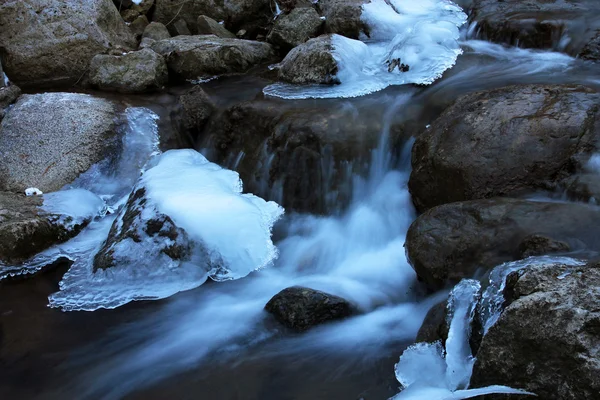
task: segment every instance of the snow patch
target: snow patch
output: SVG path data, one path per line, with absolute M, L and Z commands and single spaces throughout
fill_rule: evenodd
M 33 187 L 29 188 L 28 187 L 25 191 L 26 196 L 35 196 L 42 195 L 43 193 L 40 189 Z

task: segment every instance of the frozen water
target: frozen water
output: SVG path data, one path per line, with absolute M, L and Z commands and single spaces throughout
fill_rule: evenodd
M 95 194 L 85 189 L 71 189 L 49 193 L 43 195 L 43 203 L 40 208 L 44 212 L 49 214 L 60 215 L 60 222 L 67 227 L 72 227 L 92 219 L 97 216 L 102 216 L 106 214 L 107 208 L 106 203 L 99 197 Z
M 28 187 L 25 191 L 26 196 L 33 196 L 42 195 L 43 193 L 40 189 L 33 187 L 29 188 Z
M 589 161 L 588 160 L 587 169 L 591 172 L 600 174 L 600 154 L 593 154 Z
M 332 35 L 333 56 L 337 62 L 339 71 L 337 77 L 342 84 L 332 86 L 322 85 L 295 85 L 280 83 L 267 86 L 264 90 L 266 95 L 291 99 L 316 98 L 355 97 L 381 90 L 391 85 L 414 84 L 430 84 L 441 77 L 444 71 L 452 67 L 462 50 L 458 42 L 460 36 L 459 29 L 466 21 L 467 17 L 460 7 L 448 0 L 428 0 L 416 2 L 409 0 L 373 0 L 363 6 L 361 20 L 368 27 L 369 37 L 363 36 L 360 41 L 349 39 L 339 35 Z M 409 68 L 402 68 L 403 64 Z

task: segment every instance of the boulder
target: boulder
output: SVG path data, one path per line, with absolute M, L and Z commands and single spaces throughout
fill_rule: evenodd
M 0 3 L 0 43 L 2 43 L 4 68 L 13 82 L 22 87 L 32 87 L 38 90 L 43 86 L 70 85 L 78 82 L 89 66 L 90 60 L 97 54 L 106 52 L 113 47 L 132 48 L 136 45 L 135 40 L 129 29 L 110 0 L 91 0 L 82 2 L 77 0 L 8 0 Z
M 367 0 L 322 0 L 318 3 L 325 20 L 325 29 L 327 33 L 335 33 L 353 39 L 359 39 L 361 33 L 365 33 L 368 37 L 368 28 L 365 23 L 361 20 L 362 6 L 370 1 Z
M 156 52 L 166 57 L 168 67 L 179 77 L 185 79 L 201 79 L 226 74 L 244 72 L 256 65 L 270 60 L 273 56 L 273 51 L 270 44 L 239 39 L 221 38 L 211 35 L 202 35 L 198 36 L 180 36 L 155 42 L 151 47 Z
M 19 87 L 15 85 L 9 83 L 9 85 L 4 87 L 0 87 L 0 123 L 5 115 L 7 107 L 15 102 L 20 95 L 21 95 L 21 91 Z
M 470 386 L 479 387 L 496 384 L 525 389 L 536 394 L 541 399 L 563 399 L 576 400 L 597 399 L 600 387 L 600 266 L 597 262 L 582 266 L 569 266 L 558 264 L 543 264 L 529 267 L 509 275 L 504 293 L 506 298 L 505 308 L 498 320 L 484 336 L 477 355 Z
M 129 26 L 130 29 L 136 40 L 140 40 L 146 28 L 149 24 L 148 18 L 144 15 L 141 15 L 135 19 Z
M 236 35 L 226 29 L 224 26 L 213 19 L 204 15 L 198 17 L 197 23 L 198 29 L 198 34 L 205 35 L 215 35 L 222 38 L 236 38 Z
M 600 4 L 594 0 L 553 0 L 549 1 L 527 0 L 474 0 L 471 9 L 471 20 L 477 22 L 478 36 L 491 41 L 532 48 L 559 48 L 560 40 L 566 33 L 570 40 L 567 49 L 570 53 L 575 54 L 592 38 L 594 32 L 585 29 L 590 23 L 598 25 L 598 20 L 589 19 L 593 15 L 600 15 Z
M 157 41 L 165 39 L 169 39 L 171 36 L 168 30 L 163 24 L 155 22 L 151 22 L 144 30 L 142 35 L 142 39 L 139 48 L 149 48 Z
M 188 0 L 184 2 L 177 0 L 156 0 L 156 6 L 153 17 L 154 21 L 167 24 L 177 17 L 184 19 L 193 34 L 198 33 L 198 16 L 203 15 L 207 16 L 217 21 L 224 21 L 225 27 L 232 32 L 236 32 L 240 29 L 245 29 L 250 32 L 254 32 L 254 36 L 271 22 L 273 18 L 272 3 L 268 0 L 240 0 L 233 2 L 227 2 L 212 0 Z M 169 25 L 169 29 L 172 30 L 172 25 Z
M 579 54 L 579 57 L 585 60 L 596 61 L 600 61 L 600 31 L 598 31 L 593 39 L 587 43 Z
M 267 37 L 267 41 L 281 48 L 286 51 L 288 51 L 297 46 L 318 35 L 323 23 L 318 13 L 312 8 L 303 7 L 305 8 L 296 8 L 288 14 L 282 15 L 277 19 L 271 31 Z
M 167 65 L 163 57 L 150 49 L 141 49 L 143 50 L 127 53 L 121 56 L 102 55 L 98 55 L 93 58 L 90 65 L 89 79 L 91 84 L 102 90 L 116 91 L 126 93 L 136 93 L 145 92 L 162 88 L 168 81 L 168 72 Z
M 170 26 L 172 26 L 171 30 L 172 30 L 174 36 L 185 35 L 190 35 L 192 34 L 185 20 L 181 18 L 177 20 Z
M 447 306 L 447 300 L 446 300 L 435 305 L 429 310 L 417 334 L 416 343 L 426 342 L 427 343 L 432 343 L 440 341 L 444 347 L 448 336 L 449 327 L 446 320 L 448 311 Z
M 409 228 L 405 244 L 408 259 L 419 277 L 423 281 L 432 289 L 442 288 L 449 282 L 455 283 L 464 278 L 472 278 L 479 271 L 483 273 L 504 262 L 517 260 L 526 255 L 544 253 L 563 252 L 568 249 L 596 251 L 600 250 L 600 214 L 595 207 L 581 204 L 538 202 L 505 198 L 490 199 L 452 203 L 436 207 L 419 216 Z M 537 245 L 541 239 L 545 245 Z
M 143 266 L 154 266 L 177 267 L 181 261 L 188 260 L 192 254 L 192 244 L 186 232 L 182 229 L 176 226 L 170 217 L 158 211 L 154 205 L 146 199 L 146 189 L 138 184 L 130 196 L 126 205 L 113 224 L 103 245 L 94 258 L 93 267 L 94 271 L 120 266 L 134 265 L 138 267 Z M 131 250 L 135 244 L 135 249 L 141 249 L 145 252 L 143 259 L 140 259 L 139 253 Z
M 201 141 L 201 147 L 210 150 L 212 160 L 240 173 L 246 190 L 263 198 L 276 201 L 288 211 L 320 213 L 339 209 L 347 205 L 352 193 L 352 175 L 357 174 L 366 174 L 373 150 L 377 148 L 381 135 L 384 107 L 367 108 L 364 114 L 356 115 L 361 105 L 332 103 L 298 104 L 266 98 L 233 105 L 213 117 L 204 131 L 208 133 Z M 403 141 L 403 129 L 396 128 L 390 133 L 390 146 L 397 149 Z
M 178 131 L 193 139 L 198 137 L 203 130 L 209 119 L 215 110 L 215 106 L 209 97 L 200 86 L 195 86 L 189 90 L 178 98 L 179 107 L 171 116 L 172 120 L 177 121 Z
M 356 313 L 355 307 L 343 298 L 320 291 L 304 287 L 295 286 L 283 290 L 270 299 L 264 309 L 271 314 L 281 323 L 287 327 L 298 332 L 303 332 L 313 327 L 324 323 L 349 317 Z
M 288 13 L 294 9 L 297 8 L 311 7 L 315 6 L 312 0 L 280 0 L 276 3 L 280 6 L 279 7 L 282 12 Z
M 437 205 L 458 201 L 516 195 L 541 189 L 553 190 L 561 186 L 572 175 L 583 170 L 600 137 L 600 94 L 588 88 L 575 86 L 522 85 L 469 94 L 461 97 L 451 106 L 423 133 L 417 138 L 412 151 L 412 170 L 409 187 L 416 208 L 421 212 Z
M 61 243 L 76 235 L 88 221 L 80 225 L 70 226 L 59 223 L 57 216 L 47 214 L 39 209 L 43 202 L 41 196 L 26 197 L 24 193 L 19 194 L 0 192 L 0 264 L 18 264 L 28 259 L 34 255 L 56 244 Z
M 297 84 L 332 84 L 339 83 L 336 76 L 338 71 L 338 65 L 332 53 L 333 49 L 331 35 L 323 35 L 316 38 L 311 39 L 295 48 L 290 51 L 281 63 L 278 73 L 279 79 L 286 82 Z
M 115 106 L 109 101 L 84 94 L 64 93 L 47 93 L 32 95 L 23 95 L 7 114 L 0 125 L 0 190 L 21 192 L 30 187 L 36 187 L 45 192 L 55 191 L 74 180 L 81 173 L 114 152 L 118 144 Z

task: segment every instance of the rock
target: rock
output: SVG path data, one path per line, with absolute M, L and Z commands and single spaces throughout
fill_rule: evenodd
M 55 191 L 74 180 L 81 173 L 114 152 L 118 142 L 116 132 L 116 113 L 113 104 L 106 100 L 82 94 L 66 93 L 47 93 L 32 95 L 23 95 L 7 114 L 0 125 L 0 191 L 22 192 L 29 187 L 36 187 L 45 192 Z
M 168 72 L 167 65 L 163 57 L 150 49 L 141 49 L 143 50 L 128 53 L 121 56 L 98 55 L 93 58 L 90 65 L 90 71 L 89 75 L 90 83 L 102 90 L 111 90 L 126 93 L 138 93 L 159 89 L 168 82 Z
M 151 22 L 145 29 L 142 37 L 152 39 L 158 41 L 171 38 L 171 36 L 168 30 L 163 24 L 155 22 Z
M 195 86 L 179 97 L 178 101 L 180 108 L 171 116 L 172 120 L 177 121 L 179 132 L 192 138 L 197 138 L 204 128 L 210 117 L 215 110 L 215 106 L 208 96 L 200 86 Z
M 579 201 L 591 202 L 597 205 L 600 200 L 600 180 L 597 173 L 581 173 L 583 174 L 578 174 L 568 179 L 565 183 L 567 196 L 572 199 Z
M 145 15 L 141 15 L 132 22 L 129 26 L 130 29 L 132 33 L 137 40 L 140 40 L 146 28 L 149 24 L 148 18 Z
M 491 41 L 531 48 L 559 48 L 559 43 L 564 34 L 568 34 L 571 41 L 568 46 L 568 51 L 573 54 L 577 54 L 581 48 L 590 38 L 590 33 L 583 29 L 590 24 L 590 15 L 597 15 L 600 11 L 600 4 L 594 0 L 555 0 L 549 1 L 527 0 L 475 0 L 471 8 L 471 21 L 477 22 L 478 36 Z
M 556 253 L 562 253 L 569 252 L 570 248 L 568 244 L 562 241 L 555 240 L 546 236 L 537 234 L 533 234 L 523 239 L 518 248 L 520 258 L 525 258 L 533 256 L 538 256 Z
M 446 321 L 447 315 L 447 300 L 439 303 L 432 307 L 427 314 L 417 334 L 416 343 L 424 342 L 431 343 L 438 341 L 444 346 L 448 336 L 449 327 Z
M 188 0 L 183 3 L 179 0 L 156 0 L 156 6 L 152 20 L 166 24 L 173 20 L 176 16 L 185 20 L 192 33 L 198 33 L 198 16 L 203 15 L 207 16 L 217 21 L 224 21 L 226 29 L 235 32 L 240 29 L 245 29 L 250 32 L 258 32 L 269 24 L 273 18 L 272 6 L 270 0 L 240 0 L 233 2 L 227 2 L 212 0 Z M 169 26 L 170 31 L 173 26 Z
M 282 12 L 288 13 L 294 9 L 297 8 L 309 7 L 313 7 L 314 5 L 312 1 L 313 0 L 280 0 L 277 2 Z
M 212 34 L 222 38 L 235 38 L 236 36 L 225 28 L 224 26 L 213 19 L 204 15 L 198 17 L 197 23 L 198 29 L 198 34 L 204 35 L 205 34 Z
M 90 60 L 97 54 L 106 52 L 113 47 L 118 46 L 128 49 L 133 48 L 136 44 L 133 36 L 110 0 L 91 0 L 82 2 L 78 0 L 8 0 L 0 3 L 0 41 L 3 47 L 3 61 L 5 70 L 15 84 L 25 88 L 32 87 L 38 90 L 44 86 L 70 85 L 79 81 L 88 68 Z
M 271 314 L 281 323 L 287 327 L 298 332 L 305 331 L 310 328 L 324 323 L 349 317 L 356 313 L 355 308 L 346 300 L 340 297 L 316 290 L 304 287 L 295 286 L 283 290 L 274 296 L 265 306 L 265 310 Z
M 585 60 L 596 61 L 600 61 L 600 31 L 598 31 L 593 39 L 587 43 L 579 54 L 579 57 Z
M 113 224 L 106 240 L 94 258 L 93 267 L 94 271 L 120 266 L 134 265 L 138 268 L 145 266 L 151 270 L 153 266 L 177 267 L 181 261 L 189 260 L 192 253 L 192 244 L 186 232 L 182 229 L 177 227 L 170 217 L 159 212 L 156 208 L 146 197 L 146 189 L 138 184 L 131 194 L 125 207 Z M 130 251 L 132 244 L 145 251 L 145 256 L 141 260 L 138 253 Z
M 8 85 L 7 84 L 6 82 L 7 78 L 4 74 L 4 72 L 2 66 L 1 59 L 0 61 L 0 89 L 1 89 Z
M 190 35 L 192 34 L 185 20 L 183 19 L 179 19 L 172 24 L 172 29 L 174 36 L 183 35 Z
M 423 133 L 417 138 L 412 151 L 412 170 L 409 187 L 416 208 L 421 212 L 437 205 L 458 201 L 504 196 L 518 195 L 540 189 L 553 190 L 557 188 L 571 176 L 584 168 L 600 137 L 600 95 L 591 89 L 579 86 L 524 85 L 507 87 L 499 89 L 471 94 L 461 97 L 451 106 Z
M 318 35 L 323 23 L 318 13 L 312 8 L 296 8 L 288 14 L 280 16 L 276 21 L 274 26 L 267 38 L 269 42 L 287 51 L 297 46 Z
M 200 36 L 180 36 L 159 41 L 152 45 L 153 50 L 166 57 L 168 67 L 179 77 L 185 79 L 195 79 L 212 77 L 218 75 L 243 72 L 260 63 L 266 62 L 274 55 L 271 46 L 265 43 L 237 39 L 221 38 L 211 35 L 202 35 Z
M 574 400 L 597 399 L 600 388 L 600 265 L 595 262 L 584 266 L 575 267 L 558 264 L 543 264 L 526 268 L 509 276 L 505 293 L 510 292 L 510 297 L 498 321 L 492 326 L 484 337 L 477 355 L 470 386 L 479 387 L 495 384 L 506 385 L 531 391 L 542 399 L 570 399 Z
M 36 196 L 27 197 L 23 194 L 0 192 L 0 264 L 18 264 L 28 259 L 34 255 L 56 244 L 64 242 L 77 234 L 87 222 L 70 228 L 57 222 L 56 216 L 46 215 L 37 208 L 42 205 L 42 197 Z
M 336 77 L 338 70 L 338 65 L 332 53 L 333 49 L 331 39 L 331 35 L 323 35 L 317 38 L 311 39 L 295 48 L 290 51 L 281 63 L 278 75 L 279 79 L 286 82 L 297 84 L 332 84 L 339 83 Z
M 267 98 L 245 102 L 231 106 L 212 118 L 204 131 L 208 134 L 202 138 L 200 147 L 210 150 L 212 160 L 240 173 L 246 190 L 263 198 L 276 201 L 288 211 L 319 213 L 340 209 L 347 205 L 352 193 L 352 174 L 367 174 L 373 149 L 377 148 L 381 134 L 384 108 L 369 109 L 368 117 L 357 117 L 355 107 L 340 107 L 334 103 L 296 104 Z M 390 138 L 390 147 L 395 148 L 404 142 L 401 129 L 393 129 Z
M 14 103 L 21 94 L 20 88 L 13 84 L 9 84 L 8 86 L 0 88 L 0 123 L 4 117 L 6 112 L 6 108 L 10 105 Z
M 327 33 L 335 33 L 353 39 L 359 39 L 361 33 L 365 33 L 368 37 L 368 27 L 361 21 L 362 6 L 370 1 L 365 0 L 320 0 L 319 4 L 322 14 L 325 18 L 325 29 Z
M 241 29 L 236 33 L 236 37 L 241 39 L 245 39 L 248 38 L 248 34 L 246 30 L 245 29 Z
M 484 272 L 504 262 L 520 259 L 525 251 L 544 250 L 551 252 L 563 250 L 559 242 L 564 242 L 573 250 L 600 251 L 600 215 L 595 207 L 580 204 L 535 202 L 531 201 L 503 198 L 491 199 L 452 203 L 436 207 L 419 216 L 409 228 L 405 245 L 408 257 L 419 278 L 432 289 L 440 289 L 449 282 L 454 283 L 464 278 L 471 278 L 479 271 Z M 547 237 L 547 247 L 531 247 L 531 241 L 535 242 L 531 235 Z
M 121 11 L 121 16 L 125 22 L 130 23 L 134 21 L 136 19 L 142 15 L 137 11 L 131 9 Z

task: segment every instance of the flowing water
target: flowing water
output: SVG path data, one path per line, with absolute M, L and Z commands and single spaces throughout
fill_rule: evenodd
M 394 397 L 427 400 L 473 397 L 488 392 L 515 392 L 510 388 L 492 387 L 475 391 L 467 389 L 474 360 L 467 345 L 475 299 L 482 295 L 487 308 L 481 325 L 488 328 L 497 316 L 501 289 L 506 275 L 524 264 L 502 265 L 491 277 L 491 284 L 481 293 L 478 281 L 465 280 L 451 291 L 429 294 L 424 291 L 405 257 L 404 242 L 407 229 L 416 216 L 407 188 L 412 140 L 407 137 L 401 146 L 391 146 L 390 133 L 394 125 L 404 125 L 416 135 L 458 96 L 471 91 L 522 83 L 575 83 L 600 88 L 600 72 L 597 66 L 557 52 L 529 50 L 502 46 L 475 39 L 469 27 L 457 28 L 467 20 L 450 2 L 441 10 L 434 8 L 441 2 L 427 1 L 428 11 L 435 10 L 450 19 L 440 29 L 420 22 L 422 9 L 402 10 L 416 16 L 419 28 L 453 33 L 446 49 L 453 55 L 432 72 L 436 76 L 457 62 L 440 80 L 428 87 L 393 86 L 367 96 L 343 100 L 297 100 L 308 97 L 354 96 L 403 82 L 382 82 L 376 70 L 367 77 L 346 70 L 352 85 L 339 85 L 345 93 L 299 92 L 289 87 L 267 87 L 267 82 L 254 78 L 222 78 L 202 84 L 220 107 L 261 96 L 261 92 L 290 99 L 285 101 L 340 109 L 350 121 L 374 121 L 380 125 L 379 146 L 369 155 L 370 165 L 366 174 L 346 174 L 349 205 L 331 211 L 330 215 L 286 214 L 273 229 L 278 256 L 272 263 L 256 262 L 232 281 L 212 282 L 205 274 L 183 269 L 139 273 L 125 267 L 110 275 L 93 275 L 90 260 L 101 245 L 139 175 L 160 163 L 158 137 L 168 124 L 169 113 L 159 108 L 170 103 L 173 97 L 130 99 L 122 153 L 97 165 L 64 190 L 44 198 L 47 211 L 68 211 L 73 219 L 95 217 L 89 227 L 73 240 L 45 251 L 22 266 L 0 266 L 0 310 L 2 329 L 0 337 L 0 398 L 47 399 L 255 399 L 384 399 Z M 288 333 L 266 314 L 262 307 L 279 290 L 298 284 L 344 297 L 358 306 L 361 315 L 315 328 L 301 335 Z M 445 351 L 438 345 L 412 345 L 428 309 L 449 297 L 450 332 Z M 397 47 L 385 32 L 408 21 L 391 17 L 376 43 L 365 42 L 364 54 L 380 57 Z M 223 227 L 237 226 L 243 215 L 221 213 Z M 402 37 L 402 43 L 419 43 L 419 36 Z M 42 270 L 46 271 L 31 279 L 16 279 Z M 382 16 L 375 8 L 366 16 Z M 265 164 L 271 156 L 265 148 Z M 598 169 L 594 160 L 589 169 Z

